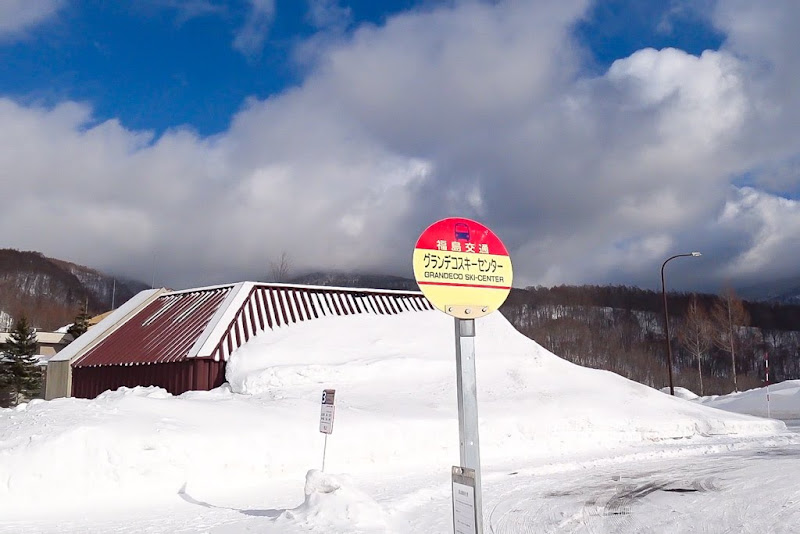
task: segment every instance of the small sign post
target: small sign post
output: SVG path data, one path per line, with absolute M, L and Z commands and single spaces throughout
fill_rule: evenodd
M 478 222 L 462 218 L 449 218 L 438 221 L 427 228 L 419 237 L 413 255 L 413 267 L 416 280 L 428 300 L 439 310 L 455 318 L 455 346 L 461 467 L 453 467 L 453 495 L 454 527 L 457 534 L 483 534 L 476 370 L 475 372 L 475 319 L 485 316 L 499 308 L 510 292 L 513 275 L 510 257 L 503 243 L 490 229 Z M 473 521 L 467 521 L 467 502 L 471 503 Z M 456 469 L 460 477 L 468 477 L 456 479 Z
M 477 531 L 478 519 L 477 519 L 475 470 L 457 466 L 452 466 L 452 500 L 453 514 L 454 534 L 473 534 Z
M 325 464 L 328 435 L 332 434 L 333 429 L 335 406 L 334 407 L 335 389 L 325 389 L 322 394 L 322 398 L 319 431 L 325 435 L 322 464 L 322 471 L 325 472 Z

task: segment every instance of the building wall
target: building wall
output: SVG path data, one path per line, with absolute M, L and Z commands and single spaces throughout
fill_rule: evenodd
M 218 362 L 208 358 L 193 358 L 184 361 L 168 363 L 132 365 L 116 365 L 85 367 L 76 367 L 72 369 L 72 395 L 81 398 L 94 398 L 104 391 L 118 389 L 119 387 L 154 386 L 162 387 L 175 396 L 190 390 L 210 390 L 225 383 L 225 362 Z
M 50 400 L 61 397 L 67 397 L 71 396 L 72 377 L 72 369 L 69 361 L 50 361 L 47 366 L 45 388 L 45 399 Z
M 41 342 L 37 341 L 36 348 L 36 354 L 51 357 L 68 345 L 68 342 L 60 342 L 56 343 L 46 342 Z M 7 337 L 0 339 L 0 350 L 6 350 L 7 344 L 4 342 Z
M 54 345 L 50 344 L 38 344 L 38 354 L 48 357 L 55 355 L 59 351 L 66 345 L 58 344 Z

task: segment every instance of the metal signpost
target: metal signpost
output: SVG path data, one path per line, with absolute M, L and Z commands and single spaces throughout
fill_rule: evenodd
M 322 464 L 322 471 L 325 472 L 325 462 L 328 436 L 332 433 L 333 429 L 335 406 L 334 408 L 335 389 L 325 389 L 322 394 L 322 400 L 321 407 L 319 431 L 325 435 Z
M 475 319 L 491 314 L 504 302 L 510 291 L 513 275 L 511 262 L 506 248 L 497 236 L 481 223 L 463 218 L 447 218 L 432 224 L 420 236 L 414 249 L 413 266 L 416 280 L 428 300 L 439 310 L 455 318 L 455 342 L 460 450 L 460 466 L 453 466 L 453 511 L 454 529 L 457 534 L 483 534 L 476 370 L 475 372 Z M 474 521 L 469 521 L 470 511 L 471 509 Z

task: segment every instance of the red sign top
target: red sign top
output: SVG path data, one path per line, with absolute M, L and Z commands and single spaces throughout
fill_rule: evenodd
M 490 229 L 478 222 L 463 218 L 447 218 L 436 222 L 429 226 L 420 236 L 415 247 L 417 249 L 425 249 L 441 251 L 464 252 L 508 256 L 507 250 L 502 242 Z

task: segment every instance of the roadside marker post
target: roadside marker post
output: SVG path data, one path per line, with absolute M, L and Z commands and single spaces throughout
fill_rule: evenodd
M 325 465 L 328 435 L 332 434 L 333 429 L 335 406 L 334 407 L 335 389 L 325 389 L 322 394 L 319 431 L 325 435 L 322 462 L 322 472 L 325 472 Z
M 767 412 L 768 418 L 771 418 L 770 398 L 769 391 L 769 384 L 770 386 L 769 377 L 769 361 L 768 352 L 765 352 L 765 356 L 766 390 Z
M 475 352 L 475 319 L 483 317 L 497 310 L 509 294 L 513 277 L 511 260 L 503 243 L 489 228 L 478 222 L 462 218 L 449 218 L 435 222 L 420 235 L 413 253 L 413 267 L 416 280 L 422 291 L 435 308 L 455 318 L 455 345 L 460 455 L 460 466 L 452 466 L 453 525 L 455 534 L 483 534 L 483 525 L 479 433 Z

